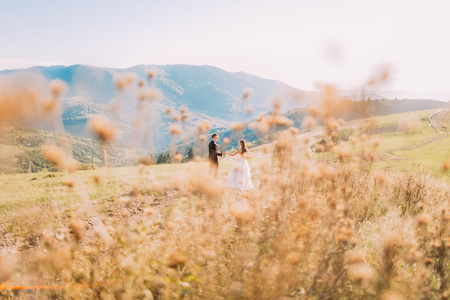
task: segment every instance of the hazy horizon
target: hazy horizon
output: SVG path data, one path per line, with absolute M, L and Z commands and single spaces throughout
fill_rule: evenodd
M 374 99 L 418 99 L 431 100 L 446 101 L 450 102 L 450 95 L 445 94 L 445 95 L 438 92 L 428 91 L 393 90 L 379 89 L 373 88 L 375 89 L 364 89 L 365 96 Z M 69 67 L 79 65 L 95 68 L 118 70 L 125 70 L 134 68 L 140 66 L 154 66 L 158 67 L 182 65 L 186 66 L 203 67 L 201 66 L 218 68 L 217 66 L 207 65 L 177 64 L 169 64 L 165 65 L 155 64 L 140 64 L 122 68 L 118 68 L 105 66 L 101 66 L 82 64 L 65 65 L 59 64 L 61 65 L 51 65 L 45 66 L 39 65 L 15 69 L 10 69 L 0 70 L 0 73 L 6 71 L 24 71 L 31 68 L 40 68 L 63 67 Z M 348 97 L 353 100 L 358 100 L 363 92 L 361 89 L 356 88 L 354 89 L 338 89 L 337 91 L 340 96 Z M 275 78 L 266 78 L 243 71 L 229 72 L 232 73 L 244 73 L 264 79 L 278 81 L 282 83 L 285 83 Z M 309 90 L 293 87 L 299 90 L 311 92 L 316 92 L 320 93 L 320 88 L 313 88 Z M 373 96 L 380 96 L 374 98 Z

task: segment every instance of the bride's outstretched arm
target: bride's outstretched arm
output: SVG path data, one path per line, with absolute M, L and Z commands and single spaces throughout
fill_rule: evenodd
M 234 156 L 239 153 L 240 153 L 240 150 L 237 150 L 236 152 L 232 154 L 229 154 L 227 155 Z

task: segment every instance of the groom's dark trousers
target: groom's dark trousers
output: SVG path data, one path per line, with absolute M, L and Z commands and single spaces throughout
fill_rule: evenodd
M 218 179 L 218 169 L 219 165 L 218 156 L 223 156 L 221 155 L 223 154 L 218 151 L 219 145 L 213 140 L 211 140 L 208 147 L 209 149 L 209 164 L 210 162 L 209 174 L 210 176 L 213 172 L 214 174 L 214 179 Z

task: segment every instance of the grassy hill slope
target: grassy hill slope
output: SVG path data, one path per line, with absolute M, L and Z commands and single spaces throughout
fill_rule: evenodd
M 17 172 L 21 173 L 30 171 L 37 172 L 45 168 L 55 172 L 55 167 L 44 159 L 42 152 L 43 146 L 46 142 L 57 142 L 59 139 L 55 133 L 42 130 L 23 127 L 2 127 L 0 131 L 0 172 L 4 172 L 8 173 Z M 68 134 L 63 134 L 63 137 L 68 139 L 71 145 L 72 151 L 72 155 L 80 164 L 80 168 L 93 168 L 96 166 L 103 166 L 105 161 L 103 148 L 101 147 L 100 142 L 87 138 L 79 137 Z M 142 149 L 131 148 L 127 145 L 117 144 L 107 144 L 106 149 L 108 163 L 115 167 L 124 166 L 135 165 L 140 157 L 148 155 L 148 153 Z

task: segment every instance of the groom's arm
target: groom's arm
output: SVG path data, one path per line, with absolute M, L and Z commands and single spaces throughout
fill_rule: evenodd
M 222 156 L 223 154 L 224 153 L 220 153 L 218 148 L 218 144 L 215 144 L 215 151 L 217 155 L 218 156 Z

